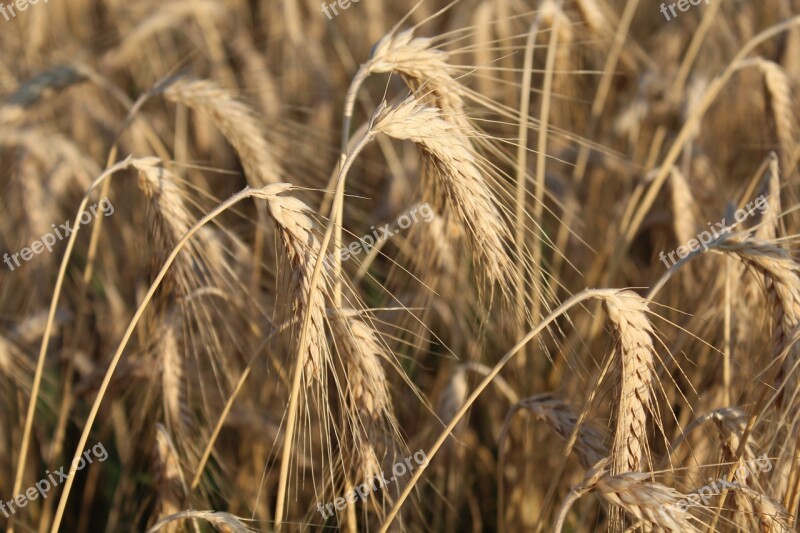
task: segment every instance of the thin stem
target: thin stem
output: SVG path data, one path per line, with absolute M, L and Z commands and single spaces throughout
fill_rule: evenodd
M 556 533 L 561 533 L 567 513 L 573 504 L 580 498 L 582 494 L 573 488 L 564 500 L 559 510 L 553 530 Z
M 526 198 L 527 161 L 528 131 L 532 70 L 535 39 L 540 25 L 541 17 L 537 16 L 530 26 L 526 41 L 524 60 L 522 83 L 520 94 L 520 122 L 518 132 L 517 158 L 516 197 L 515 221 L 516 225 L 515 246 L 516 252 L 519 259 L 517 267 L 517 287 L 525 287 L 525 261 L 520 259 L 524 256 L 526 220 L 525 216 Z M 519 325 L 518 334 L 522 334 L 526 326 L 525 311 L 526 307 L 525 300 L 526 294 L 524 290 L 518 290 L 516 296 Z M 523 348 L 519 364 L 520 368 L 524 367 L 527 356 Z
M 732 303 L 731 298 L 732 264 L 732 258 L 729 256 L 725 256 L 725 299 L 724 322 L 723 385 L 723 404 L 727 406 L 731 404 L 731 353 L 732 349 L 731 344 L 731 307 Z
M 543 292 L 540 285 L 542 281 L 544 269 L 542 263 L 542 242 L 545 238 L 543 217 L 544 211 L 547 147 L 555 63 L 561 17 L 555 15 L 550 30 L 550 37 L 546 62 L 546 71 L 542 89 L 539 132 L 537 147 L 536 180 L 535 185 L 533 218 L 539 234 L 533 241 L 533 264 L 532 303 L 533 307 L 532 318 L 532 323 L 537 323 L 540 319 Z M 532 365 L 531 371 L 536 375 L 536 365 Z

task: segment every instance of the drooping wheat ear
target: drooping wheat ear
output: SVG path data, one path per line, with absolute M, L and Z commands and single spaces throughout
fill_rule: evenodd
M 49 169 L 64 165 L 71 171 L 63 175 L 74 177 L 76 184 L 83 190 L 88 189 L 93 179 L 101 172 L 99 165 L 87 155 L 72 141 L 60 134 L 48 132 L 35 128 L 16 129 L 0 128 L 0 146 L 23 147 L 33 156 L 40 161 Z M 70 183 L 65 180 L 58 181 L 54 179 L 50 181 L 50 186 L 56 194 L 62 193 L 68 189 Z
M 724 442 L 723 453 L 724 462 L 730 462 L 738 459 L 737 453 L 743 436 L 746 429 L 748 419 L 743 411 L 739 408 L 727 407 L 714 410 L 710 415 L 711 420 L 713 420 L 719 430 Z M 742 460 L 746 462 L 751 460 L 755 457 L 756 447 L 757 443 L 754 442 L 752 435 L 750 435 L 744 449 L 742 456 Z M 735 480 L 742 484 L 746 482 L 746 479 L 739 475 L 737 470 Z
M 208 114 L 237 153 L 242 163 L 248 183 L 254 188 L 279 182 L 281 174 L 280 167 L 266 138 L 254 111 L 248 106 L 237 99 L 232 92 L 219 86 L 212 81 L 187 78 L 176 78 L 162 88 L 163 94 L 167 100 L 184 105 L 194 110 Z
M 156 441 L 152 462 L 154 485 L 156 497 L 155 509 L 151 516 L 151 524 L 180 511 L 184 504 L 186 489 L 179 466 L 176 450 L 167 432 L 163 426 L 157 424 Z M 182 530 L 175 524 L 169 524 L 160 530 L 172 533 L 177 533 Z
M 193 0 L 193 3 L 173 2 L 161 3 L 156 11 L 148 12 L 149 16 L 140 22 L 128 33 L 117 47 L 107 52 L 101 59 L 104 69 L 117 69 L 127 65 L 134 56 L 157 37 L 158 33 L 181 27 L 185 19 L 197 16 L 199 12 L 219 20 L 225 16 L 225 9 L 224 5 L 213 0 Z
M 145 532 L 148 533 L 156 533 L 164 530 L 165 526 L 172 523 L 184 520 L 195 519 L 203 520 L 214 526 L 218 531 L 228 533 L 257 533 L 257 530 L 248 526 L 238 517 L 229 513 L 218 511 L 206 511 L 186 510 L 165 517 Z
M 529 410 L 536 419 L 544 422 L 563 440 L 568 442 L 579 419 L 578 413 L 568 404 L 547 394 L 542 394 L 525 399 L 519 402 L 518 406 Z M 592 424 L 586 423 L 580 427 L 573 450 L 576 454 L 582 466 L 586 469 L 590 468 L 603 458 L 608 456 L 608 451 L 603 442 L 603 435 L 599 429 Z
M 86 80 L 85 74 L 78 69 L 67 65 L 58 65 L 35 76 L 23 83 L 14 93 L 10 95 L 0 107 L 0 124 L 7 126 L 21 121 L 25 115 L 25 110 L 37 102 L 46 95 Z
M 310 294 L 311 277 L 318 257 L 322 251 L 318 228 L 313 217 L 313 211 L 301 200 L 281 194 L 292 189 L 291 185 L 284 183 L 278 183 L 259 190 L 256 196 L 266 200 L 268 216 L 274 223 L 285 250 L 290 270 L 292 300 L 290 305 L 295 315 L 300 317 L 310 312 L 310 325 L 307 357 L 303 364 L 303 376 L 306 386 L 321 381 L 327 364 L 330 360 L 330 352 L 325 331 L 326 305 L 326 296 L 328 292 L 328 280 L 324 274 L 314 293 Z
M 463 126 L 467 122 L 464 113 L 464 89 L 453 76 L 454 68 L 448 63 L 449 53 L 435 47 L 432 39 L 421 37 L 414 37 L 412 29 L 400 32 L 387 34 L 374 46 L 369 60 L 361 66 L 361 70 L 356 79 L 361 75 L 365 77 L 373 73 L 397 72 L 401 75 L 411 91 L 416 92 L 424 86 L 421 92 L 427 94 L 424 98 L 432 105 L 441 109 L 449 120 Z
M 763 75 L 770 107 L 772 112 L 781 153 L 782 171 L 787 178 L 792 174 L 796 164 L 794 157 L 797 140 L 797 121 L 790 79 L 779 64 L 760 58 L 754 58 L 747 61 L 754 63 Z
M 133 166 L 139 171 L 139 186 L 145 197 L 154 205 L 153 214 L 160 244 L 167 251 L 174 247 L 193 224 L 193 219 L 183 200 L 184 192 L 174 175 L 167 169 L 161 166 L 161 160 L 154 157 L 137 159 Z
M 437 403 L 436 413 L 439 418 L 444 424 L 448 424 L 458 412 L 466 400 L 469 391 L 466 376 L 466 368 L 460 365 L 453 374 L 447 386 L 442 393 Z M 453 434 L 460 434 L 465 426 L 463 419 L 454 429 Z
M 795 530 L 790 526 L 792 520 L 791 516 L 780 502 L 774 500 L 765 494 L 744 486 L 737 485 L 735 489 L 736 493 L 740 493 L 747 497 L 742 499 L 746 506 L 742 510 L 758 518 L 760 525 L 760 533 L 788 533 Z
M 718 246 L 719 250 L 736 255 L 747 265 L 767 278 L 767 295 L 774 313 L 774 324 L 772 344 L 773 354 L 779 354 L 788 348 L 788 352 L 782 363 L 782 374 L 779 378 L 779 383 L 786 378 L 785 388 L 790 398 L 800 381 L 800 376 L 795 366 L 800 359 L 800 346 L 793 344 L 793 335 L 800 322 L 800 266 L 787 251 L 766 242 L 754 239 L 745 239 L 740 236 L 730 236 L 721 241 Z
M 640 470 L 648 450 L 647 433 L 646 425 L 648 412 L 653 413 L 654 404 L 653 390 L 655 350 L 652 337 L 655 333 L 646 315 L 647 305 L 644 299 L 631 291 L 623 291 L 605 298 L 604 303 L 617 340 L 617 351 L 620 357 L 620 382 L 616 418 L 616 426 L 612 451 L 613 462 L 612 473 L 619 473 Z
M 0 376 L 3 376 L 1 388 L 11 384 L 28 394 L 30 393 L 32 377 L 34 373 L 34 366 L 29 358 L 24 355 L 16 346 L 15 342 L 6 338 L 0 333 Z
M 33 239 L 52 231 L 50 226 L 53 214 L 58 212 L 57 197 L 53 195 L 42 179 L 45 174 L 43 167 L 35 158 L 25 154 L 18 160 L 18 169 L 19 175 L 16 181 L 21 190 L 21 201 L 25 218 L 27 233 L 26 237 Z
M 386 437 L 384 429 L 388 426 L 396 427 L 396 423 L 385 373 L 381 361 L 390 361 L 385 345 L 380 341 L 378 333 L 352 310 L 344 309 L 338 311 L 332 323 L 332 329 L 337 345 L 341 347 L 344 362 L 347 409 L 353 408 L 358 415 L 351 421 L 354 440 L 361 459 L 359 477 L 368 478 L 378 474 L 381 466 L 375 448 Z
M 443 191 L 448 208 L 453 212 L 472 245 L 474 257 L 483 274 L 490 282 L 510 280 L 512 275 L 510 261 L 505 248 L 505 243 L 510 241 L 510 232 L 500 212 L 498 202 L 484 178 L 478 157 L 461 129 L 441 117 L 441 110 L 421 104 L 413 95 L 397 105 L 379 109 L 372 121 L 372 133 L 382 133 L 400 140 L 409 140 L 417 144 L 425 160 L 432 167 L 432 178 Z
M 266 62 L 258 51 L 249 34 L 243 33 L 235 38 L 231 44 L 233 51 L 241 58 L 243 69 L 243 75 L 248 87 L 258 87 L 259 100 L 261 104 L 261 110 L 267 120 L 277 120 L 280 112 L 280 99 L 278 87 L 269 70 Z
M 609 504 L 619 507 L 637 519 L 641 526 L 650 526 L 676 532 L 699 531 L 690 521 L 690 515 L 680 510 L 677 505 L 685 496 L 675 489 L 656 482 L 649 481 L 649 474 L 631 472 L 615 476 L 605 476 L 600 478 L 595 485 L 595 491 Z
M 649 474 L 631 472 L 618 475 L 609 475 L 608 468 L 611 458 L 604 458 L 587 472 L 583 482 L 573 488 L 563 502 L 556 523 L 555 532 L 560 533 L 567 513 L 572 504 L 585 494 L 595 492 L 609 505 L 620 508 L 637 520 L 633 527 L 642 527 L 646 531 L 653 527 L 656 531 L 663 530 L 677 532 L 690 532 L 699 531 L 690 521 L 693 517 L 678 507 L 684 495 L 677 490 L 657 482 L 651 482 Z
M 604 15 L 596 0 L 577 0 L 576 5 L 586 23 L 589 28 L 596 36 L 603 37 L 607 37 L 613 34 L 611 30 L 612 26 L 608 20 Z
M 674 230 L 679 243 L 687 243 L 697 235 L 697 224 L 695 215 L 696 205 L 694 200 L 694 196 L 684 175 L 677 167 L 673 167 L 670 176 L 670 182 L 671 203 L 673 212 Z
M 781 203 L 781 190 L 780 169 L 779 160 L 775 153 L 771 153 L 769 160 L 768 170 L 764 178 L 765 182 L 762 189 L 767 197 L 767 205 L 766 212 L 762 215 L 760 223 L 754 235 L 757 239 L 770 240 L 777 238 L 781 233 L 781 216 L 782 210 Z
M 148 213 L 152 221 L 152 230 L 159 254 L 167 255 L 194 224 L 194 218 L 186 205 L 184 198 L 186 194 L 175 175 L 163 166 L 161 160 L 155 157 L 138 158 L 133 165 L 139 172 L 139 187 L 152 208 Z M 198 232 L 198 236 L 188 244 L 188 253 L 180 254 L 176 259 L 173 274 L 168 278 L 169 282 L 163 287 L 168 291 L 174 291 L 180 297 L 186 297 L 198 288 L 211 284 L 214 276 L 224 270 L 223 265 L 210 262 L 215 259 L 220 259 L 210 252 L 216 245 L 210 241 L 208 232 Z

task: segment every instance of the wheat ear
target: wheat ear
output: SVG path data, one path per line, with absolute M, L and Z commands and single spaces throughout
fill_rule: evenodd
M 164 97 L 170 101 L 182 104 L 192 109 L 203 112 L 210 116 L 217 127 L 234 148 L 240 158 L 249 184 L 254 187 L 258 187 L 279 182 L 281 173 L 272 149 L 266 139 L 253 109 L 242 102 L 230 91 L 209 80 L 198 80 L 190 78 L 177 78 L 167 83 L 162 89 Z
M 781 66 L 774 62 L 758 58 L 753 60 L 764 77 L 764 81 L 769 98 L 769 102 L 780 147 L 783 173 L 789 178 L 793 173 L 796 163 L 794 159 L 795 148 L 797 144 L 797 120 L 790 79 Z
M 443 118 L 440 110 L 420 103 L 413 95 L 397 105 L 379 109 L 374 118 L 371 130 L 375 133 L 383 133 L 391 137 L 416 143 L 433 169 L 434 178 L 443 190 L 448 206 L 456 216 L 472 244 L 474 256 L 483 273 L 490 282 L 502 282 L 512 279 L 511 265 L 504 244 L 510 241 L 510 232 L 500 213 L 497 201 L 483 176 L 478 158 L 461 130 Z
M 306 386 L 322 379 L 325 366 L 330 360 L 330 353 L 325 331 L 325 319 L 326 315 L 325 296 L 328 292 L 328 284 L 325 275 L 317 287 L 312 291 L 311 279 L 316 259 L 322 252 L 317 226 L 313 218 L 311 209 L 301 200 L 281 194 L 293 188 L 286 184 L 276 184 L 265 187 L 261 196 L 267 200 L 267 213 L 275 225 L 285 250 L 291 273 L 293 295 L 291 305 L 297 315 L 303 316 L 308 312 L 310 319 L 310 340 L 307 350 L 303 373 Z
M 517 406 L 529 410 L 537 420 L 544 422 L 563 440 L 568 442 L 579 420 L 578 413 L 567 403 L 548 394 L 543 394 L 524 399 Z M 603 435 L 598 428 L 590 424 L 582 424 L 579 429 L 574 447 L 574 451 L 581 465 L 586 469 L 590 468 L 604 457 L 608 456 L 608 451 L 603 442 Z
M 617 348 L 620 356 L 621 376 L 617 407 L 616 427 L 612 449 L 613 465 L 612 472 L 617 473 L 640 470 L 648 448 L 646 423 L 648 411 L 652 413 L 653 405 L 654 358 L 653 329 L 646 315 L 647 307 L 645 300 L 631 291 L 624 291 L 603 300 L 617 340 Z
M 156 492 L 156 501 L 155 508 L 151 516 L 151 523 L 156 523 L 165 517 L 175 514 L 182 509 L 186 493 L 186 487 L 179 467 L 176 449 L 165 429 L 159 424 L 156 435 L 156 444 L 152 458 L 154 485 Z M 169 524 L 161 529 L 170 533 L 177 533 L 182 530 L 175 524 Z
M 380 464 L 374 443 L 381 441 L 384 437 L 383 430 L 386 424 L 396 428 L 396 422 L 392 406 L 388 383 L 381 362 L 389 359 L 386 347 L 380 339 L 378 333 L 353 310 L 340 309 L 331 323 L 333 332 L 345 357 L 344 366 L 347 386 L 346 393 L 347 409 L 352 407 L 358 415 L 356 419 L 349 422 L 353 425 L 354 441 L 359 458 L 360 470 L 357 477 L 366 479 L 374 476 L 380 472 Z
M 558 514 L 554 530 L 558 533 L 562 531 L 566 514 L 573 503 L 586 493 L 593 492 L 597 494 L 608 504 L 622 509 L 637 520 L 636 526 L 683 533 L 699 531 L 690 521 L 690 515 L 678 508 L 679 502 L 684 498 L 683 494 L 660 483 L 649 481 L 650 474 L 630 472 L 618 475 L 608 475 L 608 469 L 611 458 L 604 458 L 587 472 L 583 482 L 573 488 L 563 502 Z
M 795 366 L 800 357 L 800 347 L 793 343 L 793 333 L 800 323 L 800 266 L 787 251 L 763 241 L 752 239 L 743 239 L 737 236 L 730 236 L 721 240 L 717 247 L 722 251 L 736 255 L 747 265 L 767 278 L 768 299 L 774 308 L 773 353 L 777 354 L 789 349 L 786 358 L 781 362 L 784 376 L 788 379 L 784 387 L 788 391 L 795 391 L 800 380 Z

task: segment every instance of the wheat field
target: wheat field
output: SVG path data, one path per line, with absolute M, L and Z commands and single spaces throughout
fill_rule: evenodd
M 6 0 L 0 7 L 0 515 L 5 532 L 383 532 L 797 531 L 800 508 L 800 129 L 800 1 L 796 0 L 453 0 L 139 0 Z

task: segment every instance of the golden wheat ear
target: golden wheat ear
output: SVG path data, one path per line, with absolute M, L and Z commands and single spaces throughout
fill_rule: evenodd
M 604 302 L 617 342 L 620 370 L 620 386 L 617 401 L 617 419 L 612 450 L 613 464 L 612 472 L 618 473 L 639 471 L 648 460 L 647 419 L 649 413 L 653 413 L 654 405 L 654 397 L 653 392 L 655 351 L 653 343 L 653 329 L 646 315 L 647 305 L 643 298 L 630 291 L 623 291 L 605 298 Z
M 378 332 L 354 310 L 348 309 L 335 310 L 330 321 L 334 343 L 337 347 L 344 375 L 340 378 L 344 391 L 345 433 L 344 438 L 352 442 L 355 448 L 349 455 L 353 460 L 355 479 L 369 479 L 380 473 L 382 466 L 382 458 L 393 452 L 394 444 L 399 439 L 398 426 L 392 404 L 389 386 L 383 365 L 391 362 L 391 357 Z
M 603 458 L 587 472 L 583 481 L 572 489 L 561 505 L 554 530 L 558 533 L 562 532 L 567 512 L 574 502 L 587 493 L 596 493 L 607 504 L 623 510 L 634 520 L 632 528 L 641 527 L 646 529 L 653 528 L 677 533 L 701 531 L 693 524 L 694 519 L 686 510 L 690 504 L 682 493 L 661 483 L 650 481 L 650 474 L 631 472 L 619 475 L 609 475 L 608 468 L 612 458 Z M 688 506 L 681 507 L 685 501 Z
M 167 100 L 184 105 L 191 109 L 204 113 L 212 119 L 214 123 L 233 147 L 241 160 L 248 183 L 253 187 L 258 187 L 279 182 L 282 173 L 272 148 L 265 138 L 263 129 L 253 109 L 239 100 L 234 93 L 209 80 L 200 80 L 189 78 L 176 78 L 165 83 L 160 89 Z
M 264 187 L 258 197 L 266 200 L 268 215 L 277 229 L 289 270 L 290 290 L 291 300 L 287 304 L 297 318 L 310 313 L 310 327 L 308 349 L 305 357 L 303 375 L 306 386 L 321 382 L 325 377 L 326 369 L 331 360 L 331 355 L 326 333 L 326 299 L 329 292 L 327 274 L 323 275 L 316 289 L 311 293 L 311 280 L 317 259 L 323 261 L 319 229 L 313 217 L 313 211 L 302 200 L 282 194 L 292 188 L 290 184 L 280 183 Z
M 410 140 L 418 146 L 424 158 L 432 167 L 432 178 L 441 189 L 448 208 L 455 216 L 470 242 L 475 260 L 482 276 L 492 284 L 497 283 L 502 287 L 508 287 L 513 275 L 511 264 L 505 245 L 510 241 L 510 231 L 503 218 L 496 198 L 484 178 L 478 158 L 463 131 L 443 118 L 440 110 L 422 104 L 413 95 L 395 106 L 380 108 L 373 118 L 371 130 L 401 140 Z
M 163 426 L 158 425 L 156 433 L 156 445 L 153 452 L 152 464 L 153 478 L 153 486 L 156 496 L 155 510 L 150 518 L 150 525 L 156 524 L 164 518 L 179 512 L 184 506 L 186 495 L 186 486 L 180 468 L 176 449 L 166 430 Z M 178 524 L 172 523 L 164 526 L 161 530 L 171 533 L 178 533 L 181 529 Z

